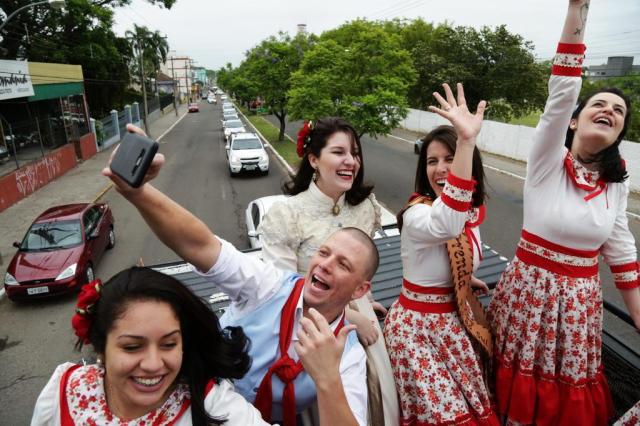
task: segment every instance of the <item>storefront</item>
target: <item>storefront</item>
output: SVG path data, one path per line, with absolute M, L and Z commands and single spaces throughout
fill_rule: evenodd
M 84 93 L 82 66 L 74 65 L 0 60 L 0 212 L 75 166 L 78 160 L 84 160 L 96 154 L 96 143 L 94 134 L 90 130 L 88 109 Z

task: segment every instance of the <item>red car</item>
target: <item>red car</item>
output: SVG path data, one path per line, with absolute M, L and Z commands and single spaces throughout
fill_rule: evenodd
M 105 250 L 115 246 L 114 220 L 113 215 L 108 205 L 103 203 L 95 204 L 84 203 L 65 205 L 49 208 L 34 221 L 21 243 L 15 241 L 13 245 L 19 249 L 10 263 L 5 276 L 4 285 L 7 296 L 13 301 L 54 295 L 69 292 L 94 279 L 96 266 Z
M 199 105 L 196 103 L 190 103 L 188 106 L 188 112 L 199 112 Z

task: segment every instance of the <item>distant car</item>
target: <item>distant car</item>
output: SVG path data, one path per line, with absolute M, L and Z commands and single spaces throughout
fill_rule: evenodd
M 217 101 L 215 97 L 214 96 L 210 96 L 207 98 L 207 102 L 210 104 L 217 104 Z
M 188 106 L 188 112 L 199 112 L 199 105 L 196 103 L 190 103 Z
M 422 137 L 414 141 L 414 152 L 415 154 L 419 154 L 423 143 Z
M 287 196 L 283 195 L 272 195 L 255 199 L 249 203 L 245 211 L 245 221 L 247 229 L 247 234 L 251 248 L 262 248 L 261 236 L 257 231 L 258 227 L 263 220 L 264 216 L 274 203 L 286 200 Z M 375 232 L 374 239 L 399 234 L 396 224 L 396 217 L 387 209 L 381 206 L 381 224 L 382 228 Z
M 225 141 L 230 141 L 230 135 L 238 133 L 245 133 L 246 131 L 244 125 L 240 119 L 232 119 L 223 121 L 223 129 Z
M 223 115 L 229 113 L 237 114 L 237 110 L 233 107 L 223 107 L 222 111 L 223 113 Z
M 8 298 L 14 301 L 55 295 L 72 291 L 95 279 L 95 269 L 105 250 L 115 247 L 114 219 L 111 210 L 107 204 L 80 203 L 52 207 L 36 218 L 21 242 L 14 242 L 17 252 L 9 264 L 4 280 L 4 286 Z
M 228 107 L 234 107 L 235 109 L 235 104 L 234 106 L 233 102 L 226 100 L 227 101 L 222 101 L 222 106 L 223 108 Z
M 228 120 L 232 120 L 233 119 L 238 120 L 239 118 L 236 112 L 226 111 L 223 114 L 223 122 Z
M 259 171 L 264 174 L 268 174 L 269 168 L 269 157 L 258 135 L 254 133 L 238 133 L 231 135 L 231 141 L 226 145 L 230 176 L 233 176 L 243 171 Z
M 221 89 L 217 89 L 216 92 L 217 95 L 223 95 L 224 93 Z
M 227 100 L 228 99 L 227 95 L 224 95 L 224 94 L 220 96 L 220 100 L 223 101 Z

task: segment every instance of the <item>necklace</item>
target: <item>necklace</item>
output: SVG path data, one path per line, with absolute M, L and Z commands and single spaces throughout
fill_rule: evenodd
M 332 208 L 332 210 L 331 211 L 334 216 L 337 216 L 340 212 L 340 208 L 336 202 Z

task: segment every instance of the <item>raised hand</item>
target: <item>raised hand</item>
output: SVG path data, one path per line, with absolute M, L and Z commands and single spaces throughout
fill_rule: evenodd
M 457 132 L 458 138 L 458 142 L 474 142 L 481 129 L 486 103 L 485 101 L 481 101 L 478 105 L 475 115 L 469 111 L 465 99 L 463 87 L 461 83 L 457 83 L 457 100 L 454 96 L 449 84 L 443 83 L 446 99 L 436 92 L 432 93 L 439 103 L 441 107 L 429 106 L 429 110 L 441 116 L 451 122 Z
M 117 151 L 118 147 L 116 147 L 111 154 L 106 167 L 102 170 L 102 174 L 110 179 L 114 184 L 117 191 L 126 196 L 133 196 L 141 191 L 145 183 L 153 179 L 157 176 L 165 161 L 165 156 L 159 153 L 155 155 L 149 168 L 144 178 L 143 183 L 139 188 L 134 188 L 129 185 L 112 172 L 110 168 L 110 165 Z M 141 135 L 146 137 L 145 131 L 131 124 L 127 124 L 127 131 Z

